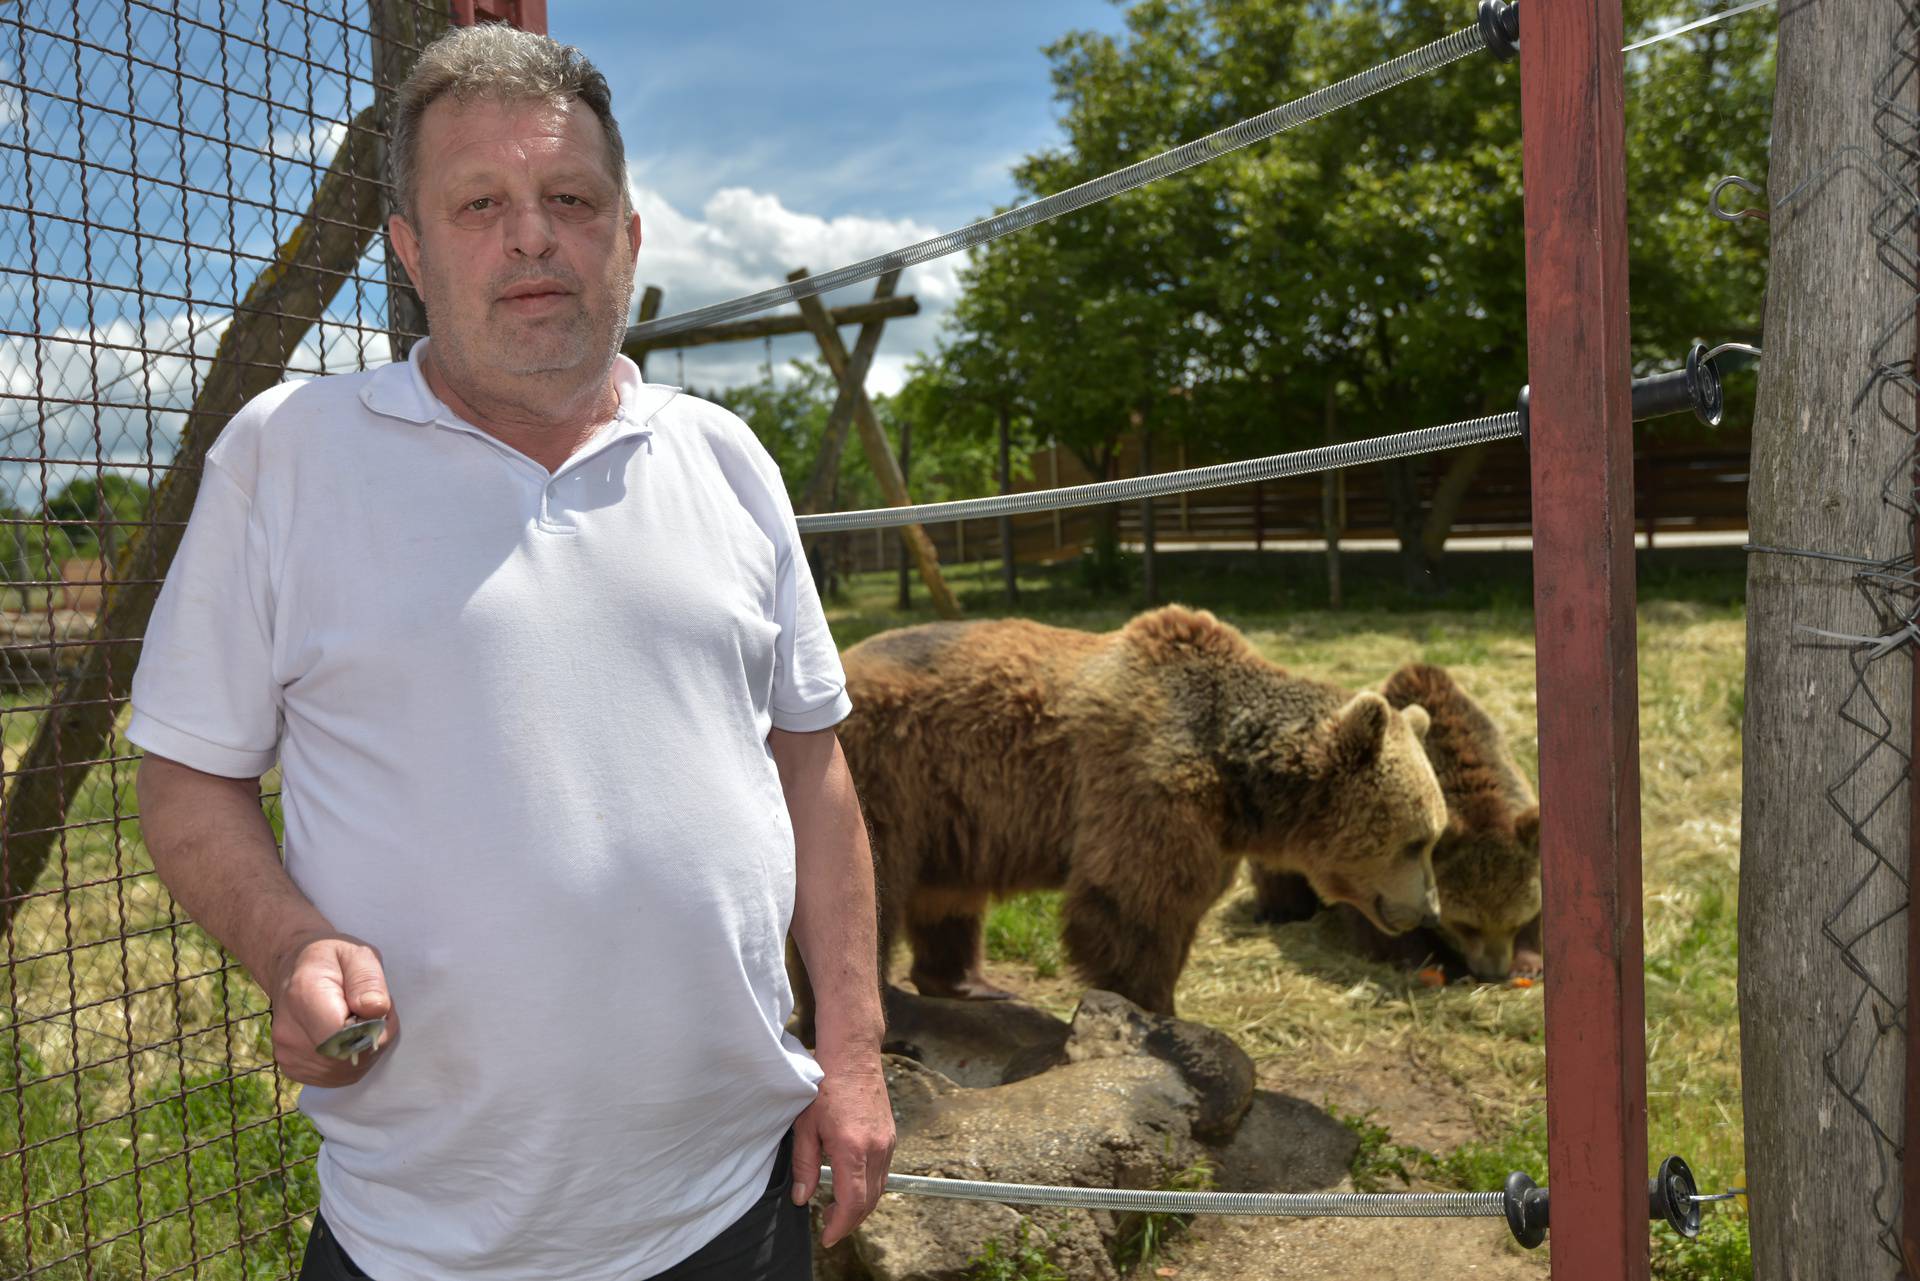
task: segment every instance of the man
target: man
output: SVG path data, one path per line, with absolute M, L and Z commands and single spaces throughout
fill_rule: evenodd
M 208 457 L 195 512 L 155 612 L 134 686 L 130 737 L 148 752 L 138 789 L 154 864 L 181 904 L 236 955 L 272 998 L 274 1052 L 322 1134 L 320 1207 L 303 1275 L 396 1281 L 808 1277 L 807 1211 L 823 1157 L 837 1176 L 823 1239 L 844 1238 L 878 1199 L 894 1136 L 877 1053 L 881 1030 L 870 853 L 833 727 L 850 707 L 778 471 L 741 422 L 717 408 L 647 383 L 619 352 L 640 238 L 605 80 L 574 49 L 491 25 L 452 32 L 427 50 L 397 100 L 390 235 L 426 305 L 430 334 L 402 365 L 274 389 L 237 413 Z M 821 1000 L 815 1058 L 782 1031 L 792 1005 L 782 962 L 789 926 Z M 386 1031 L 372 1053 L 338 1062 L 316 1048 L 344 1024 L 381 1017 Z M 278 760 L 283 772 L 285 867 L 258 803 L 258 778 Z

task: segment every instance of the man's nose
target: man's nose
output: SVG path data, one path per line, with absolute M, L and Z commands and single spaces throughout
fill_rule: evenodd
M 556 242 L 550 213 L 544 206 L 537 203 L 516 205 L 504 225 L 507 241 L 505 248 L 510 253 L 532 258 L 545 257 L 553 251 Z

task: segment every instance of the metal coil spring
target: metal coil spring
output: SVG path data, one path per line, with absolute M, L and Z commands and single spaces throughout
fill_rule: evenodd
M 1236 1193 L 1127 1190 L 1033 1185 L 889 1174 L 886 1192 L 948 1199 L 1117 1211 L 1281 1217 L 1455 1218 L 1500 1218 L 1505 1216 L 1505 1197 L 1497 1192 L 1374 1194 L 1350 1193 Z M 821 1188 L 832 1189 L 831 1167 L 821 1168 Z

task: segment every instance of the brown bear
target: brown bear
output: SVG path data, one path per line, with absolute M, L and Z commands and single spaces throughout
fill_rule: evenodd
M 1429 958 L 1456 956 L 1475 977 L 1491 981 L 1538 973 L 1540 892 L 1539 811 L 1534 791 L 1511 757 L 1501 732 L 1481 707 L 1441 667 L 1411 663 L 1390 676 L 1380 692 L 1394 708 L 1424 707 L 1432 721 L 1424 743 L 1446 800 L 1449 819 L 1432 856 L 1441 911 L 1436 925 L 1388 941 L 1365 920 L 1348 917 L 1355 943 L 1372 956 L 1418 964 Z M 1305 920 L 1320 909 L 1319 898 L 1302 878 L 1253 866 L 1259 919 L 1273 921 Z
M 980 977 L 982 919 L 991 899 L 1030 890 L 1065 888 L 1063 945 L 1081 978 L 1156 1012 L 1172 1014 L 1174 989 L 1203 912 L 1225 891 L 1242 856 L 1303 875 L 1327 900 L 1350 903 L 1382 931 L 1415 928 L 1434 908 L 1430 851 L 1445 822 L 1445 802 L 1420 740 L 1429 719 L 1418 707 L 1396 713 L 1378 693 L 1350 693 L 1288 673 L 1257 654 L 1241 635 L 1209 614 L 1172 605 L 1140 616 L 1115 633 L 1094 634 L 1017 620 L 922 625 L 874 636 L 843 655 L 854 713 L 838 730 L 873 837 L 881 905 L 882 975 L 892 942 L 903 930 L 915 953 L 910 977 L 924 994 L 999 997 Z

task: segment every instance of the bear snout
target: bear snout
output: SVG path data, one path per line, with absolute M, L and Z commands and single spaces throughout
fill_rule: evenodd
M 1432 914 L 1431 909 L 1434 905 L 1427 900 L 1415 905 L 1397 904 L 1389 901 L 1384 894 L 1377 894 L 1372 914 L 1381 929 L 1391 935 L 1404 934 L 1418 927 Z

